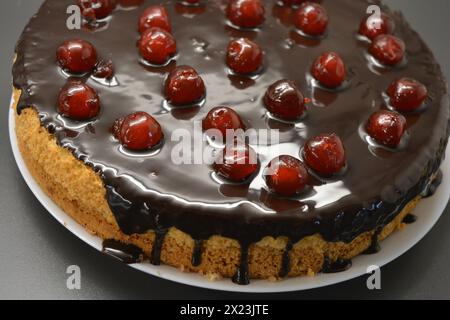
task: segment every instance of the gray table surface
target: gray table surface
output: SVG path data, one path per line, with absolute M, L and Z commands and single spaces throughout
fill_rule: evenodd
M 74 236 L 58 223 L 40 204 L 28 188 L 17 169 L 9 144 L 7 118 L 11 89 L 11 63 L 15 43 L 28 20 L 36 11 L 43 0 L 1 0 L 0 5 L 0 39 L 1 43 L 0 76 L 0 104 L 2 108 L 0 115 L 0 297 L 4 299 L 215 299 L 304 299 L 317 298 L 418 299 L 450 299 L 450 231 L 450 206 L 432 231 L 415 247 L 400 258 L 382 268 L 382 291 L 369 291 L 366 286 L 366 276 L 333 286 L 301 292 L 277 294 L 240 294 L 206 290 L 178 284 L 153 277 L 134 270 L 99 253 Z M 391 0 L 386 2 L 394 8 L 402 10 L 407 18 L 426 40 L 440 62 L 446 75 L 450 80 L 450 43 L 448 33 L 450 29 L 450 0 Z M 68 290 L 66 286 L 66 268 L 70 265 L 79 265 L 82 272 L 81 290 Z

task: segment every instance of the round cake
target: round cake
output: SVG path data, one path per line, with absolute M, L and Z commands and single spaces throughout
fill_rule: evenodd
M 64 211 L 91 232 L 104 239 L 104 251 L 128 263 L 148 260 L 155 265 L 163 263 L 185 271 L 202 273 L 212 279 L 227 277 L 242 285 L 253 279 L 278 279 L 348 269 L 354 256 L 378 252 L 378 242 L 415 218 L 410 214 L 421 198 L 431 195 L 441 178 L 439 170 L 449 136 L 449 107 L 446 83 L 432 52 L 398 12 L 393 12 L 377 1 L 353 0 L 289 1 L 232 0 L 228 1 L 98 0 L 46 0 L 27 26 L 18 43 L 13 71 L 17 140 L 26 165 L 40 186 Z

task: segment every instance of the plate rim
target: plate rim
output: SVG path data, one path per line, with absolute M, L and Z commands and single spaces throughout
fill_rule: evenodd
M 444 200 L 450 198 L 450 178 L 444 179 L 433 198 L 423 199 L 415 210 L 431 205 L 435 209 L 430 211 L 415 223 L 401 232 L 396 231 L 381 243 L 382 251 L 378 254 L 364 256 L 360 255 L 354 258 L 352 268 L 344 272 L 333 274 L 319 274 L 313 277 L 299 277 L 289 278 L 274 282 L 263 280 L 252 280 L 250 284 L 246 286 L 237 285 L 227 278 L 211 281 L 205 277 L 195 273 L 185 273 L 176 268 L 164 265 L 154 266 L 147 262 L 129 264 L 130 267 L 156 277 L 178 283 L 201 288 L 222 291 L 245 293 L 276 293 L 308 290 L 338 284 L 367 274 L 367 266 L 376 265 L 380 268 L 398 258 L 408 251 L 425 237 L 435 225 L 443 213 L 448 203 Z M 52 199 L 43 191 L 28 170 L 18 147 L 15 131 L 15 123 L 14 94 L 11 99 L 8 117 L 8 127 L 10 143 L 17 167 L 30 190 L 49 214 L 79 239 L 103 254 L 102 249 L 102 239 L 91 234 L 54 203 Z M 446 156 L 441 166 L 445 176 L 450 174 L 450 143 L 446 151 Z

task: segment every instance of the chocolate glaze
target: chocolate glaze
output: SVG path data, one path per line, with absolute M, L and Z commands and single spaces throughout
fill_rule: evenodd
M 438 171 L 435 176 L 426 186 L 424 190 L 421 195 L 423 196 L 421 197 L 427 198 L 433 196 L 442 182 L 443 178 L 443 174 L 441 170 L 438 170 Z
M 285 249 L 283 253 L 282 260 L 281 268 L 279 273 L 279 277 L 284 278 L 282 277 L 286 277 L 289 273 L 291 269 L 290 251 L 292 250 L 293 246 L 292 242 L 289 239 Z
M 379 227 L 378 228 L 374 233 L 372 236 L 371 243 L 369 247 L 363 252 L 363 254 L 368 255 L 374 254 L 378 253 L 381 249 L 378 238 L 383 228 Z
M 242 285 L 248 285 L 250 282 L 249 272 L 248 253 L 249 245 L 243 244 L 241 242 L 241 253 L 240 262 L 237 268 L 236 274 L 232 277 L 232 281 L 237 284 Z
M 102 252 L 115 258 L 119 260 L 124 263 L 129 264 L 137 263 L 141 261 L 143 256 L 143 251 L 138 247 L 134 245 L 129 244 L 125 244 L 121 242 L 114 240 L 108 239 L 103 241 L 103 248 Z
M 156 229 L 155 232 L 155 237 L 150 257 L 150 263 L 154 265 L 160 265 L 161 263 L 161 255 L 163 243 L 168 230 L 164 230 Z
M 71 150 L 73 154 L 100 174 L 106 187 L 106 198 L 122 231 L 129 234 L 176 227 L 198 239 L 205 240 L 215 234 L 237 239 L 242 245 L 242 261 L 235 278 L 240 284 L 248 281 L 247 246 L 266 236 L 287 236 L 292 243 L 318 232 L 328 241 L 351 241 L 361 233 L 386 225 L 400 212 L 404 205 L 423 191 L 440 165 L 447 142 L 449 111 L 446 85 L 439 67 L 429 49 L 398 13 L 391 13 L 396 24 L 396 34 L 406 42 L 408 64 L 396 69 L 370 68 L 365 56 L 369 43 L 357 39 L 356 32 L 369 2 L 362 0 L 321 1 L 331 16 L 328 36 L 312 42 L 302 38 L 293 29 L 290 9 L 276 6 L 274 1 L 266 2 L 266 21 L 259 31 L 240 31 L 227 26 L 222 1 L 214 0 L 195 11 L 183 10 L 173 1 L 143 1 L 140 7 L 123 10 L 120 6 L 107 21 L 93 27 L 70 31 L 66 27 L 66 8 L 74 0 L 47 0 L 25 29 L 17 45 L 17 57 L 13 70 L 14 86 L 23 90 L 17 111 L 33 106 L 39 113 L 42 125 L 55 135 L 59 144 Z M 179 127 L 193 132 L 193 121 L 202 119 L 210 109 L 219 105 L 232 105 L 249 127 L 257 129 L 280 129 L 280 153 L 298 156 L 299 150 L 307 138 L 325 132 L 336 132 L 341 138 L 346 148 L 349 170 L 336 181 L 316 184 L 312 191 L 297 199 L 279 199 L 267 193 L 260 174 L 246 187 L 221 185 L 211 178 L 211 168 L 206 165 L 172 165 L 170 161 L 171 150 L 178 143 L 170 140 L 171 132 Z M 98 90 L 103 108 L 98 118 L 88 124 L 75 122 L 59 117 L 56 111 L 56 96 L 68 79 L 56 64 L 55 53 L 60 43 L 70 38 L 81 38 L 94 43 L 101 58 L 113 60 L 117 86 L 108 87 L 87 76 L 83 79 Z M 413 77 L 426 85 L 430 94 L 426 109 L 421 114 L 407 115 L 410 138 L 405 151 L 389 152 L 371 147 L 359 136 L 358 129 L 374 111 L 384 107 L 382 92 L 395 79 L 402 76 Z M 166 67 L 151 67 L 141 64 L 136 46 L 138 17 L 146 6 L 163 2 L 168 9 L 179 51 L 178 58 Z M 166 139 L 161 151 L 155 155 L 131 157 L 120 152 L 118 142 L 113 139 L 109 130 L 114 120 L 135 111 L 145 111 L 153 115 L 162 125 Z M 163 106 L 162 83 L 168 72 L 177 64 L 191 65 L 201 74 L 207 87 L 207 98 L 202 108 L 167 111 Z M 282 124 L 267 117 L 261 100 L 268 85 L 282 78 L 293 79 L 309 99 L 307 117 L 296 125 Z M 264 71 L 257 79 L 249 79 L 228 75 L 224 63 L 225 50 L 230 39 L 241 36 L 249 37 L 261 45 L 266 53 Z M 327 50 L 335 50 L 344 58 L 350 76 L 348 89 L 338 92 L 325 91 L 314 87 L 308 82 L 307 71 L 315 57 Z M 266 148 L 258 148 L 262 168 L 275 156 L 274 146 L 269 144 Z M 165 233 L 158 231 L 151 261 L 156 264 L 160 262 L 160 251 Z
M 191 264 L 194 266 L 198 266 L 201 264 L 202 258 L 203 242 L 205 241 L 201 240 L 195 240 L 194 243 L 194 249 L 192 255 Z
M 412 214 L 407 214 L 403 220 L 402 222 L 406 224 L 411 224 L 417 221 L 417 216 L 416 216 Z
M 351 268 L 352 264 L 352 261 L 348 259 L 339 259 L 335 261 L 334 262 L 330 261 L 328 257 L 325 257 L 325 258 L 321 272 L 326 273 L 337 273 L 345 271 Z

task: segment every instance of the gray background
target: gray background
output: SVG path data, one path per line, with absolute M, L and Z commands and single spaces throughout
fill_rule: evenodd
M 152 277 L 134 270 L 99 253 L 74 236 L 52 218 L 40 204 L 25 184 L 16 166 L 9 144 L 7 119 L 11 88 L 11 64 L 15 44 L 30 16 L 36 12 L 43 0 L 1 0 L 0 5 L 0 41 L 1 48 L 0 71 L 0 122 L 0 298 L 59 299 L 121 299 L 128 298 L 141 299 L 237 299 L 241 298 L 258 299 L 357 298 L 411 299 L 434 298 L 450 298 L 450 231 L 450 205 L 439 222 L 425 238 L 409 252 L 382 269 L 382 290 L 373 292 L 366 289 L 366 277 L 358 278 L 335 286 L 302 292 L 279 294 L 239 294 L 205 290 L 178 284 Z M 448 33 L 450 29 L 450 0 L 391 0 L 386 2 L 394 8 L 401 9 L 412 24 L 426 40 L 441 63 L 446 76 L 450 80 L 450 41 Z M 82 268 L 82 290 L 69 291 L 66 287 L 66 267 L 75 264 Z

